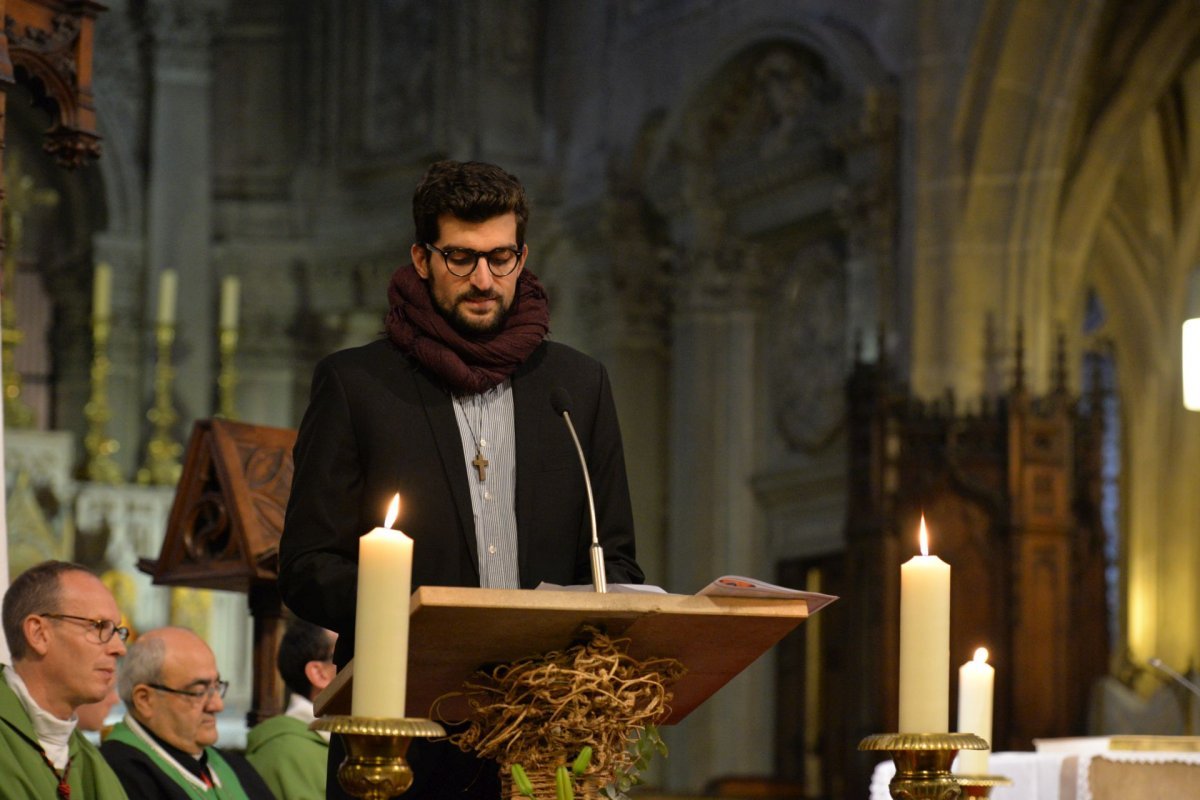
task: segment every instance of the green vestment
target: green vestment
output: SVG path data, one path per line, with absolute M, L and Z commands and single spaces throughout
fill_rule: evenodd
M 280 800 L 324 800 L 327 772 L 328 743 L 317 732 L 309 730 L 303 721 L 289 716 L 276 716 L 261 722 L 248 732 L 246 757 Z
M 203 790 L 185 777 L 183 769 L 159 751 L 122 721 L 115 726 L 105 741 L 121 742 L 138 750 L 148 757 L 160 771 L 175 783 L 193 800 L 249 800 L 236 773 L 215 748 L 209 746 L 204 749 L 207 756 L 206 762 L 210 772 L 219 784 Z
M 56 797 L 60 778 L 45 761 L 30 716 L 6 680 L 0 674 L 0 781 L 3 787 L 0 793 L 4 798 L 27 798 L 31 800 L 49 800 Z M 77 728 L 70 736 L 68 747 L 70 762 L 68 778 L 72 798 L 85 798 L 89 800 L 127 800 L 127 796 L 119 780 L 95 747 Z M 8 667 L 0 665 L 0 672 Z

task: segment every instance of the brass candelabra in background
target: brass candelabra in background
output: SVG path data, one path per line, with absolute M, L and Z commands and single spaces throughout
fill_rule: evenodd
M 0 329 L 0 356 L 2 362 L 3 402 L 4 424 L 9 428 L 29 428 L 33 426 L 34 420 L 33 412 L 21 398 L 22 387 L 20 374 L 15 365 L 15 350 L 22 343 L 24 336 L 22 332 L 14 323 L 15 307 L 11 300 L 11 285 L 6 274 L 5 279 L 6 285 L 0 305 L 0 313 L 3 317 L 3 323 Z
M 33 410 L 21 399 L 22 386 L 20 374 L 15 365 L 15 351 L 25 338 L 17 323 L 14 295 L 18 267 L 17 256 L 23 240 L 26 218 L 38 207 L 54 208 L 59 202 L 58 193 L 51 189 L 38 189 L 32 176 L 24 172 L 14 151 L 7 156 L 8 189 L 3 208 L 3 221 L 4 251 L 2 264 L 3 274 L 0 278 L 0 373 L 2 380 L 4 425 L 13 428 L 32 428 L 35 422 Z
M 219 331 L 219 345 L 220 367 L 217 381 L 218 389 L 218 405 L 217 416 L 230 420 L 236 420 L 236 387 L 238 380 L 238 376 L 235 364 L 235 356 L 239 339 L 237 327 L 222 327 Z
M 118 443 L 107 435 L 107 423 L 112 418 L 107 395 L 108 375 L 112 367 L 108 355 L 108 343 L 111 326 L 110 316 L 93 317 L 93 358 L 90 372 L 91 382 L 91 393 L 83 411 L 87 422 L 87 432 L 84 438 L 86 457 L 83 469 L 83 477 L 87 480 L 115 485 L 123 482 L 120 468 L 112 457 L 119 447 Z
M 173 486 L 178 482 L 182 469 L 179 459 L 183 447 L 173 437 L 173 428 L 179 417 L 173 405 L 172 392 L 174 381 L 174 371 L 171 360 L 175 329 L 174 324 L 160 321 L 156 327 L 157 359 L 154 386 L 154 404 L 146 414 L 152 426 L 153 433 L 147 445 L 145 460 L 137 475 L 137 483 Z

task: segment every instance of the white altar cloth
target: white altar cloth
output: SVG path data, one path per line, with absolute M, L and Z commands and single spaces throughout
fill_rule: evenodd
M 989 763 L 989 773 L 1006 776 L 1013 780 L 1013 786 L 995 787 L 990 796 L 996 800 L 1060 800 L 1060 781 L 1064 755 L 1029 752 L 998 752 L 990 754 Z M 894 775 L 895 767 L 891 759 L 878 764 L 873 773 L 870 789 L 870 800 L 891 800 L 888 785 Z
M 1001 752 L 990 755 L 989 773 L 1012 778 L 1012 786 L 994 788 L 990 796 L 996 800 L 1105 800 L 1108 795 L 1102 788 L 1089 786 L 1093 760 L 1099 759 L 1109 762 L 1135 764 L 1183 764 L 1195 768 L 1200 778 L 1200 753 L 1186 752 L 1106 751 L 1101 752 L 1077 753 L 1065 752 Z M 870 800 L 890 800 L 888 785 L 895 772 L 893 761 L 889 760 L 877 765 L 873 773 L 870 789 Z M 1195 784 L 1196 794 L 1187 796 L 1200 798 L 1200 784 Z

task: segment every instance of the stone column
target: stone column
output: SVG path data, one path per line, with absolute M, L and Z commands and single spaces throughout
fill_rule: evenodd
M 686 255 L 674 278 L 673 298 L 670 421 L 667 455 L 669 507 L 667 585 L 674 592 L 693 593 L 724 573 L 770 577 L 757 505 L 751 487 L 760 418 L 757 296 L 758 268 L 751 254 L 734 246 L 696 248 Z M 710 778 L 724 774 L 769 774 L 772 770 L 772 660 L 767 658 L 738 677 L 680 725 L 664 732 L 672 753 L 666 764 L 671 789 L 696 791 Z
M 153 102 L 150 115 L 147 227 L 147 264 L 143 321 L 148 331 L 154 330 L 159 276 L 164 269 L 176 269 L 178 277 L 177 329 L 174 350 L 176 408 L 183 422 L 177 434 L 185 442 L 191 420 L 211 414 L 215 380 L 215 293 L 210 251 L 212 230 L 211 133 L 212 80 L 210 42 L 216 15 L 216 0 L 201 2 L 174 0 L 150 5 L 154 37 Z

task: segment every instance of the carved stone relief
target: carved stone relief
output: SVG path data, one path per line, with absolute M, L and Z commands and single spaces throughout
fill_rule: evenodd
M 713 111 L 707 126 L 708 148 L 718 160 L 770 159 L 778 156 L 808 140 L 826 138 L 833 107 L 840 94 L 838 87 L 829 79 L 820 61 L 812 54 L 794 47 L 775 46 L 742 57 L 714 96 Z
M 843 385 L 849 331 L 865 324 L 874 327 L 881 284 L 877 274 L 891 258 L 894 211 L 891 149 L 895 110 L 887 92 L 873 90 L 858 94 L 845 90 L 819 54 L 796 45 L 777 44 L 751 49 L 731 60 L 693 105 L 647 186 L 670 223 L 671 235 L 686 260 L 676 268 L 670 297 L 697 307 L 756 308 L 763 316 L 767 389 L 776 429 L 788 449 L 815 455 L 836 440 L 844 421 Z M 659 186 L 672 186 L 677 197 L 669 199 Z
M 776 290 L 772 307 L 780 309 L 768 319 L 768 375 L 776 427 L 789 446 L 805 452 L 818 451 L 832 442 L 844 424 L 843 387 L 846 369 L 845 310 L 847 306 L 847 288 L 845 272 L 835 254 L 828 247 L 819 246 L 797 254 L 786 268 L 777 271 L 772 280 Z
M 671 266 L 676 257 L 669 246 L 664 222 L 654 210 L 646 197 L 628 181 L 617 181 L 604 199 L 600 219 L 602 240 L 618 244 L 611 257 L 610 274 L 613 287 L 621 304 L 625 320 L 632 333 L 652 335 L 664 341 L 669 328 L 668 324 Z

